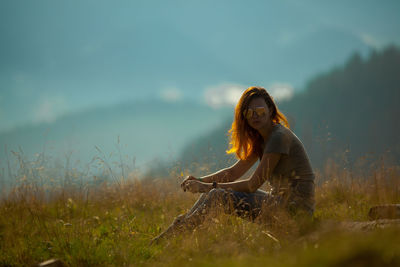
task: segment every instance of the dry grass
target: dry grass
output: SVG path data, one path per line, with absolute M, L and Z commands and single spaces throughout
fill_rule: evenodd
M 180 180 L 173 178 L 137 180 L 133 172 L 124 176 L 112 175 L 112 182 L 103 181 L 76 170 L 68 170 L 57 174 L 57 168 L 47 166 L 45 161 L 26 162 L 22 159 L 12 175 L 20 181 L 2 198 L 0 205 L 0 266 L 31 265 L 52 258 L 59 258 L 70 266 L 107 265 L 192 265 L 196 266 L 220 265 L 225 266 L 269 265 L 273 266 L 348 265 L 368 263 L 373 266 L 400 264 L 400 232 L 398 228 L 379 229 L 366 233 L 347 231 L 336 227 L 336 222 L 353 220 L 366 221 L 368 209 L 375 204 L 400 203 L 400 177 L 399 166 L 380 166 L 363 175 L 342 168 L 331 161 L 324 170 L 317 172 L 316 209 L 313 221 L 301 222 L 282 214 L 277 215 L 275 223 L 269 225 L 252 223 L 216 210 L 198 229 L 153 246 L 148 246 L 149 240 L 168 226 L 177 215 L 189 209 L 198 196 L 179 190 Z M 107 165 L 104 170 L 113 171 Z

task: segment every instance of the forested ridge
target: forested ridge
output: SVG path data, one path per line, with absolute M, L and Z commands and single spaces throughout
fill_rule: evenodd
M 400 98 L 400 51 L 398 47 L 391 46 L 381 51 L 372 51 L 365 60 L 357 52 L 342 66 L 336 67 L 327 72 L 317 75 L 308 82 L 304 89 L 290 100 L 279 104 L 279 108 L 289 119 L 292 129 L 299 137 L 306 147 L 314 166 L 322 166 L 328 158 L 335 159 L 346 157 L 345 161 L 354 161 L 362 157 L 371 157 L 376 158 L 384 155 L 398 163 L 400 152 L 399 132 Z M 228 138 L 227 133 L 231 123 L 231 117 L 224 125 L 187 145 L 182 154 L 181 161 L 188 164 L 192 161 L 210 164 L 216 168 L 227 166 L 227 161 L 233 161 L 232 157 L 225 154 L 228 144 Z

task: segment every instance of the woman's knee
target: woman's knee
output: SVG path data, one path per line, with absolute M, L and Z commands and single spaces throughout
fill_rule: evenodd
M 208 192 L 207 197 L 209 199 L 214 200 L 223 198 L 226 194 L 226 190 L 218 188 L 214 188 Z
M 230 213 L 231 207 L 232 205 L 233 207 L 233 198 L 232 194 L 228 190 L 217 188 L 210 190 L 208 194 L 207 195 L 206 202 L 207 206 L 223 206 L 226 211 L 224 211 Z

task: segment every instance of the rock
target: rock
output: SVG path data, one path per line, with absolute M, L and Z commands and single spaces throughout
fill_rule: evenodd
M 41 267 L 66 267 L 66 266 L 61 260 L 57 259 L 51 259 L 46 261 L 45 261 L 39 264 L 38 266 Z
M 371 220 L 384 219 L 400 219 L 400 204 L 388 204 L 384 205 L 380 205 L 371 207 L 368 215 Z
M 351 221 L 339 223 L 341 224 L 339 225 L 344 229 L 352 231 L 369 231 L 377 229 L 383 229 L 389 227 L 399 227 L 400 225 L 400 219 L 379 219 L 381 220 L 367 221 L 361 221 L 357 222 L 355 221 L 349 222 Z

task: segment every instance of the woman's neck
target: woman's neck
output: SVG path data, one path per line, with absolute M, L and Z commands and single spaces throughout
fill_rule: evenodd
M 267 141 L 274 125 L 276 124 L 272 122 L 272 123 L 267 125 L 262 128 L 261 127 L 258 131 L 261 135 L 263 137 L 264 141 Z

